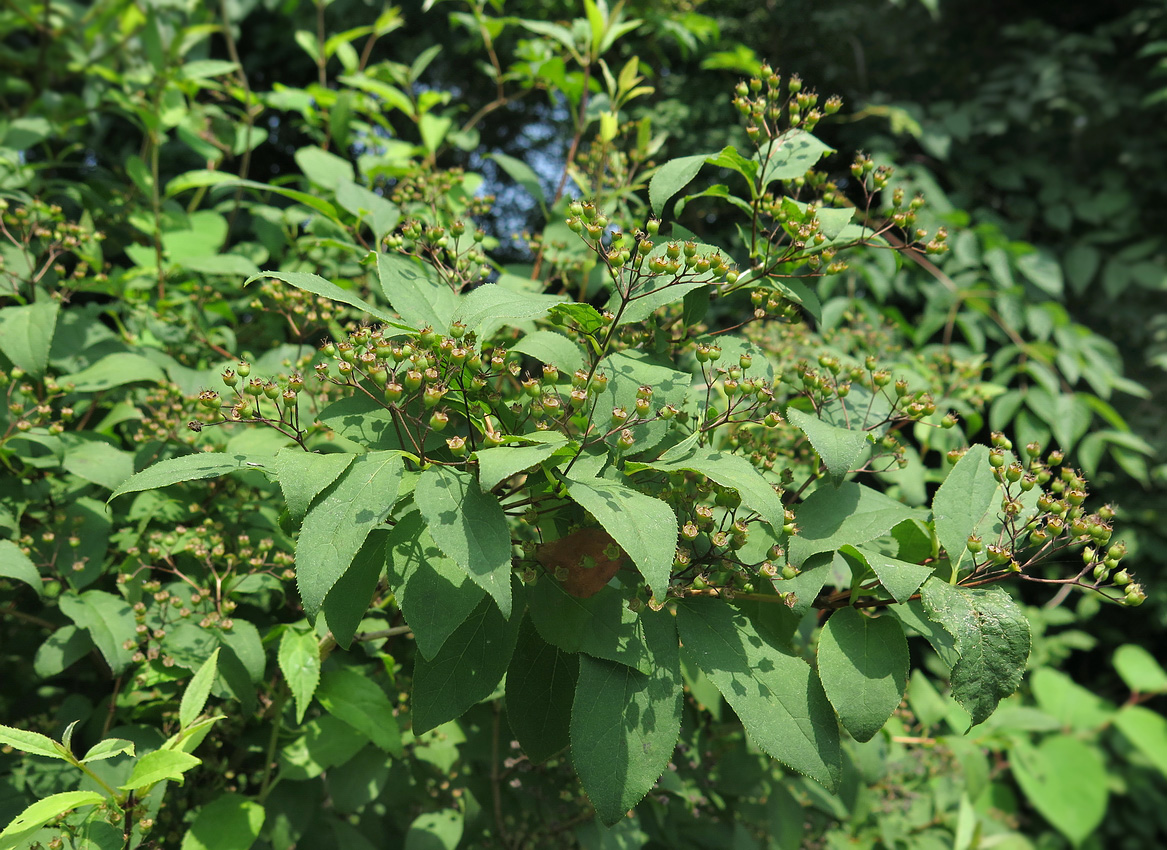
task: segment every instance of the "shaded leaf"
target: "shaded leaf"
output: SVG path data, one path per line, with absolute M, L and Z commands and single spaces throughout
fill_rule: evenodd
M 248 850 L 258 838 L 266 817 L 265 809 L 262 805 L 237 794 L 225 793 L 200 808 L 183 838 L 180 850 Z
M 0 540 L 0 577 L 18 580 L 28 585 L 40 596 L 42 592 L 42 584 L 39 572 L 36 566 L 15 543 L 9 540 Z
M 315 497 L 335 481 L 348 467 L 356 455 L 344 453 L 319 454 L 305 451 L 297 447 L 278 450 L 270 466 L 275 473 L 290 514 L 297 520 L 302 520 Z
M 970 589 L 956 587 L 936 578 L 930 578 L 922 587 L 921 600 L 929 618 L 943 627 L 954 639 L 959 659 L 952 669 L 951 680 L 953 698 L 969 712 L 973 725 L 983 722 L 995 709 L 999 701 L 1016 690 L 1024 673 L 1030 649 L 1030 629 L 1024 612 L 1002 588 Z
M 414 509 L 400 519 L 389 534 L 386 558 L 387 578 L 405 619 L 413 630 L 418 649 L 425 658 L 433 659 L 451 634 L 458 629 L 483 598 L 485 591 L 471 580 L 467 573 L 441 551 L 433 541 L 419 512 Z
M 159 488 L 182 482 L 218 477 L 232 471 L 266 467 L 271 461 L 270 456 L 255 456 L 239 453 L 203 452 L 161 461 L 134 475 L 120 485 L 109 497 L 108 501 L 129 493 Z
M 127 642 L 136 646 L 137 642 L 136 624 L 132 610 L 127 602 L 122 598 L 103 591 L 91 590 L 82 594 L 68 593 L 62 595 L 59 601 L 60 609 L 78 628 L 85 629 L 114 673 L 121 673 L 130 663 L 133 649 L 124 649 Z
M 316 696 L 325 710 L 363 734 L 375 745 L 382 750 L 397 756 L 402 756 L 402 745 L 399 727 L 390 701 L 384 692 L 375 682 L 351 668 L 338 668 L 326 673 L 320 683 Z
M 581 655 L 571 719 L 572 762 L 601 821 L 610 826 L 619 820 L 648 793 L 665 769 L 672 755 L 680 732 L 682 687 L 675 622 L 668 612 L 645 612 L 641 616 L 651 661 L 650 672 L 646 675 L 623 665 Z
M 804 432 L 831 475 L 838 482 L 850 471 L 858 468 L 871 449 L 867 432 L 835 426 L 822 421 L 815 415 L 790 407 L 786 412 L 787 419 Z
M 762 750 L 797 771 L 833 790 L 840 780 L 841 760 L 837 721 L 817 676 L 805 662 L 772 646 L 761 637 L 748 617 L 719 600 L 689 600 L 678 607 L 677 620 L 684 657 L 715 685 L 740 718 L 751 738 Z
M 401 453 L 393 451 L 377 451 L 358 456 L 306 515 L 296 547 L 296 566 L 297 582 L 306 612 L 315 618 L 326 595 L 350 566 L 372 530 L 382 523 L 393 506 L 404 469 Z
M 463 470 L 434 465 L 422 473 L 414 492 L 414 501 L 426 523 L 429 534 L 441 550 L 465 571 L 470 578 L 493 597 L 504 617 L 511 617 L 511 537 L 504 513 L 496 497 L 482 491 L 472 473 Z
M 321 662 L 318 642 L 314 633 L 293 628 L 286 628 L 281 637 L 277 658 L 278 665 L 291 692 L 295 702 L 296 723 L 301 723 L 319 682 Z
M 855 740 L 864 742 L 873 738 L 899 705 L 907 686 L 909 659 L 907 642 L 899 622 L 891 616 L 869 617 L 852 608 L 843 608 L 831 615 L 821 633 L 817 652 L 818 670 L 827 696 L 845 727 Z
M 625 466 L 627 471 L 649 468 L 665 472 L 688 470 L 700 473 L 721 486 L 731 488 L 737 492 L 744 506 L 758 514 L 773 527 L 781 529 L 784 523 L 785 509 L 779 496 L 771 485 L 753 464 L 742 456 L 695 445 L 688 451 L 676 456 L 671 450 L 657 461 L 649 463 L 630 462 Z
M 993 509 L 1000 506 L 999 484 L 994 477 L 989 461 L 989 449 L 982 445 L 973 445 L 950 471 L 933 498 L 932 508 L 937 538 L 955 567 L 967 556 L 967 539 Z
M 917 592 L 920 587 L 934 572 L 932 567 L 912 563 L 887 556 L 872 548 L 856 547 L 857 552 L 861 555 L 876 575 L 884 589 L 898 602 L 906 602 Z
M 568 746 L 571 712 L 579 669 L 579 654 L 564 651 L 544 641 L 529 618 L 525 618 L 520 627 L 516 645 L 507 673 L 505 694 L 507 718 L 512 731 L 530 760 L 538 764 Z
M 549 579 L 540 579 L 530 591 L 529 616 L 542 638 L 559 649 L 572 653 L 580 652 L 629 666 L 648 674 L 651 662 L 645 643 L 642 623 L 637 615 L 629 609 L 620 593 L 611 587 L 605 587 L 598 593 L 585 599 L 572 596 L 559 583 Z
M 572 500 L 587 510 L 616 541 L 633 562 L 655 594 L 661 597 L 667 589 L 678 537 L 678 523 L 672 508 L 663 501 L 647 496 L 616 482 L 598 478 L 584 479 L 567 479 L 567 491 Z
M 300 272 L 265 271 L 250 277 L 244 283 L 245 287 L 258 279 L 269 278 L 285 282 L 296 288 L 355 308 L 394 327 L 409 329 L 388 312 L 368 303 L 352 292 L 342 288 L 318 275 Z
M 459 305 L 459 296 L 446 284 L 436 279 L 432 270 L 403 255 L 391 253 L 379 253 L 377 265 L 381 288 L 388 301 L 404 320 L 418 328 L 429 326 L 440 333 L 448 331 Z
M 913 509 L 871 488 L 852 482 L 845 482 L 838 487 L 819 487 L 798 507 L 796 518 L 798 529 L 797 536 L 791 538 L 789 549 L 790 562 L 799 567 L 808 557 L 821 552 L 833 551 L 844 545 L 859 545 L 884 535 L 900 522 L 916 515 Z
M 493 693 L 510 663 L 516 640 L 520 617 L 505 620 L 497 606 L 484 598 L 462 625 L 448 637 L 441 649 L 431 661 L 419 656 L 416 662 L 413 683 L 412 707 L 413 733 L 417 735 L 459 717 L 468 709 Z
M 0 351 L 14 364 L 36 379 L 42 376 L 47 365 L 60 307 L 57 301 L 48 300 L 26 305 L 0 308 Z

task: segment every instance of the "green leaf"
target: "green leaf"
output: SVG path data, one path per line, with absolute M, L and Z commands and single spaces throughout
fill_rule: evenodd
M 527 446 L 499 446 L 478 450 L 475 455 L 479 463 L 478 479 L 482 491 L 489 491 L 503 481 L 525 470 L 531 469 L 567 447 L 574 447 L 575 443 L 569 443 L 566 437 L 558 432 L 551 432 L 556 439 L 543 443 Z
M 689 600 L 678 607 L 677 620 L 684 657 L 714 684 L 739 717 L 754 743 L 768 754 L 833 791 L 837 787 L 842 769 L 837 721 L 817 676 L 804 661 L 777 649 L 761 638 L 750 619 L 720 600 Z
M 1042 666 L 1033 671 L 1029 686 L 1040 709 L 1056 720 L 1060 728 L 1068 728 L 1078 732 L 1093 732 L 1110 723 L 1114 718 L 1116 711 L 1115 706 L 1092 691 L 1077 684 L 1067 675 L 1050 667 Z
M 347 724 L 331 715 L 325 714 L 304 723 L 302 734 L 282 748 L 279 756 L 280 776 L 285 779 L 302 780 L 315 778 L 328 769 L 346 763 L 368 744 L 368 739 Z
M 232 471 L 267 467 L 271 462 L 270 456 L 255 456 L 237 453 L 204 452 L 161 461 L 134 475 L 119 486 L 109 497 L 108 501 L 129 493 L 155 489 L 182 482 L 218 477 Z
M 605 321 L 597 309 L 588 304 L 569 302 L 555 305 L 550 312 L 554 321 L 558 319 L 570 321 L 582 332 L 586 334 L 594 334 L 605 326 Z
M 629 609 L 620 593 L 612 587 L 605 587 L 591 597 L 579 598 L 569 595 L 557 581 L 546 578 L 538 581 L 530 592 L 529 610 L 531 621 L 545 641 L 568 653 L 582 653 L 632 667 L 646 674 L 651 672 L 651 661 L 645 641 L 642 619 Z
M 598 478 L 567 480 L 568 495 L 595 518 L 632 560 L 657 597 L 662 598 L 667 589 L 679 533 L 676 515 L 667 503 L 645 495 L 616 482 Z
M 1108 783 L 1106 765 L 1097 748 L 1070 736 L 1053 736 L 1045 739 L 1036 747 L 1020 742 L 1010 749 L 1008 762 L 1012 773 L 1028 800 L 1051 824 L 1078 848 L 1100 827 L 1106 812 L 1108 797 Z
M 270 466 L 275 473 L 290 514 L 297 520 L 303 519 L 315 497 L 334 482 L 350 465 L 356 455 L 344 453 L 316 454 L 296 447 L 279 450 Z
M 160 367 L 147 357 L 129 352 L 117 352 L 103 357 L 91 366 L 70 376 L 61 383 L 71 384 L 75 392 L 98 392 L 119 386 L 140 381 L 159 383 L 166 383 L 166 375 Z
M 834 426 L 825 422 L 815 416 L 790 406 L 786 412 L 787 419 L 805 433 L 810 442 L 835 481 L 840 482 L 849 471 L 857 469 L 868 454 L 871 447 L 867 432 Z
M 199 273 L 232 277 L 247 277 L 259 274 L 260 270 L 256 263 L 247 257 L 235 254 L 221 254 L 205 256 L 181 256 L 174 258 L 173 263 L 175 268 Z
M 921 600 L 929 618 L 943 627 L 954 639 L 959 659 L 952 669 L 951 682 L 954 699 L 968 711 L 973 725 L 983 722 L 995 709 L 999 701 L 1016 690 L 1024 673 L 1030 649 L 1030 629 L 1024 612 L 1002 588 L 974 589 L 958 588 L 934 577 L 923 584 Z
M 856 741 L 865 742 L 873 738 L 899 705 L 907 686 L 909 659 L 907 642 L 899 622 L 891 616 L 869 617 L 852 608 L 843 608 L 831 615 L 821 633 L 817 652 L 818 670 L 827 696 L 845 727 Z
M 1114 667 L 1131 691 L 1140 694 L 1153 694 L 1167 692 L 1167 673 L 1155 658 L 1144 648 L 1136 644 L 1124 644 L 1116 650 L 1113 660 Z
M 101 439 L 82 439 L 68 445 L 61 466 L 71 473 L 83 479 L 97 484 L 110 490 L 114 490 L 131 476 L 134 470 L 134 455 L 130 452 L 121 450 Z
M 297 724 L 302 723 L 304 716 L 319 683 L 321 666 L 319 645 L 314 632 L 301 630 L 294 628 L 286 628 L 281 637 L 277 659 L 279 668 L 294 698 Z
M 459 307 L 459 296 L 446 284 L 437 279 L 432 269 L 402 254 L 380 253 L 376 259 L 381 288 L 389 302 L 405 321 L 418 328 L 429 326 L 440 333 L 444 333 L 448 330 Z
M 785 510 L 781 500 L 771 485 L 753 464 L 741 456 L 694 445 L 689 451 L 676 455 L 671 449 L 657 461 L 649 463 L 628 462 L 625 469 L 630 472 L 646 468 L 668 472 L 682 470 L 688 470 L 702 474 L 721 486 L 734 489 L 739 495 L 744 506 L 755 512 L 774 528 L 781 529 L 784 523 Z
M 179 68 L 179 76 L 185 80 L 206 79 L 226 75 L 232 73 L 239 67 L 238 63 L 224 60 L 205 59 L 186 62 Z
M 58 759 L 66 759 L 66 755 L 61 746 L 50 738 L 42 734 L 23 730 L 8 726 L 0 725 L 0 744 L 11 746 L 28 754 Z
M 263 679 L 266 667 L 266 654 L 257 628 L 252 622 L 235 617 L 232 628 L 218 630 L 215 636 L 220 645 L 228 650 L 220 659 L 220 673 L 229 666 L 232 660 L 238 663 L 248 680 L 253 684 L 257 684 Z
M 707 162 L 718 167 L 731 169 L 744 177 L 748 184 L 753 185 L 758 171 L 758 162 L 744 157 L 732 146 L 726 146 L 720 152 L 709 157 Z
M 137 641 L 136 624 L 131 608 L 124 599 L 103 591 L 91 590 L 79 595 L 71 592 L 61 595 L 59 602 L 61 612 L 71 619 L 78 628 L 85 629 L 115 674 L 121 673 L 130 663 L 133 650 L 123 648 L 127 641 L 136 645 Z
M 397 205 L 372 191 L 352 182 L 344 181 L 339 184 L 336 195 L 337 202 L 347 211 L 365 221 L 371 229 L 376 239 L 381 239 L 395 228 L 401 217 L 401 212 Z
M 561 371 L 570 374 L 584 366 L 584 356 L 576 343 L 559 333 L 546 330 L 538 330 L 524 336 L 510 349 L 516 352 L 522 353 L 537 359 L 542 363 L 554 365 Z
M 1115 719 L 1115 725 L 1130 744 L 1140 751 L 1159 771 L 1163 776 L 1167 778 L 1167 718 L 1143 706 L 1129 705 L 1123 707 Z
M 648 676 L 628 667 L 585 655 L 579 658 L 579 673 L 571 715 L 572 762 L 601 822 L 611 827 L 646 795 L 663 773 L 673 753 L 681 727 L 682 687 L 676 629 L 672 615 L 666 612 L 646 612 L 642 614 L 652 664 Z
M 710 156 L 715 156 L 715 154 L 700 154 L 672 159 L 657 168 L 649 182 L 649 195 L 651 207 L 659 217 L 668 201 L 684 188 L 697 174 Z
M 351 668 L 338 668 L 326 673 L 320 683 L 316 696 L 325 710 L 363 734 L 376 746 L 387 753 L 400 757 L 403 751 L 399 727 L 390 700 L 379 686 L 366 676 Z
M 48 300 L 26 305 L 0 308 L 0 351 L 14 364 L 34 378 L 42 377 L 47 365 L 60 307 L 59 302 Z
M 621 326 L 646 320 L 661 307 L 679 302 L 698 290 L 709 287 L 710 280 L 693 280 L 677 281 L 668 277 L 661 277 L 647 281 L 644 288 L 638 287 L 625 309 L 620 313 L 616 325 Z M 619 309 L 623 297 L 618 293 L 613 293 L 604 309 L 614 313 Z M 651 287 L 659 282 L 659 286 Z
M 0 540 L 0 577 L 18 580 L 30 586 L 36 592 L 38 596 L 42 595 L 42 584 L 39 572 L 35 564 L 21 551 L 20 547 L 10 540 Z
M 485 284 L 462 296 L 453 320 L 462 322 L 481 337 L 487 335 L 499 325 L 512 324 L 520 320 L 532 320 L 546 315 L 554 305 L 565 301 L 565 296 L 539 294 L 517 291 L 495 284 Z
M 69 791 L 50 795 L 28 806 L 10 822 L 0 835 L 0 850 L 10 850 L 14 848 L 27 846 L 25 843 L 48 822 L 73 809 L 83 806 L 100 804 L 107 799 L 94 791 Z
M 336 208 L 330 203 L 311 193 L 276 185 L 244 179 L 240 179 L 224 174 L 222 179 L 210 185 L 219 185 L 227 187 L 240 187 L 253 189 L 266 193 L 273 193 L 293 200 L 321 214 L 331 221 L 339 223 L 339 218 Z M 168 186 L 168 194 L 182 190 L 189 187 L 180 181 L 182 177 L 173 179 Z M 201 180 L 209 180 L 209 177 L 202 177 Z
M 912 509 L 871 488 L 852 482 L 845 482 L 838 487 L 819 487 L 798 508 L 796 518 L 799 533 L 790 540 L 789 557 L 792 564 L 799 567 L 814 554 L 836 550 L 844 545 L 859 545 L 885 535 L 898 523 L 915 515 Z
M 289 284 L 296 288 L 328 299 L 354 307 L 396 328 L 410 330 L 408 326 L 401 324 L 392 314 L 368 303 L 350 291 L 346 290 L 315 274 L 296 272 L 265 271 L 246 279 L 245 286 L 259 279 L 269 278 L 279 280 Z
M 237 794 L 225 793 L 200 808 L 182 840 L 181 850 L 248 850 L 258 838 L 266 817 L 264 806 Z
M 388 535 L 384 529 L 378 528 L 373 530 L 353 559 L 351 565 L 327 593 L 321 608 L 321 617 L 339 646 L 348 649 L 356 631 L 368 611 L 386 562 L 386 544 Z
M 471 707 L 492 694 L 509 665 L 516 641 L 520 617 L 505 619 L 495 604 L 484 598 L 467 619 L 446 641 L 433 660 L 417 657 L 413 681 L 412 716 L 414 734 L 419 735 L 461 715 Z
M 520 626 L 516 645 L 506 677 L 505 694 L 507 719 L 511 729 L 529 759 L 537 765 L 568 746 L 571 711 L 579 669 L 579 654 L 564 651 L 544 641 L 529 618 L 525 618 Z
M 81 760 L 82 763 L 87 763 L 105 760 L 124 754 L 135 755 L 135 744 L 129 740 L 118 738 L 109 738 L 101 740 L 89 750 Z
M 883 554 L 874 549 L 861 547 L 855 547 L 857 551 L 876 575 L 884 589 L 898 602 L 906 602 L 917 592 L 920 587 L 934 572 L 933 568 L 900 560 Z
M 316 146 L 306 146 L 297 149 L 294 155 L 295 162 L 310 181 L 322 187 L 336 191 L 342 182 L 351 184 L 355 178 L 354 168 L 349 161 Z
M 413 499 L 428 527 L 429 534 L 440 549 L 466 572 L 470 578 L 492 596 L 505 618 L 511 616 L 511 540 L 506 518 L 496 497 L 482 491 L 472 473 L 468 471 L 435 465 L 424 471 L 416 486 Z
M 328 592 L 348 569 L 371 531 L 382 523 L 394 504 L 404 468 L 401 454 L 394 451 L 377 451 L 358 456 L 306 515 L 296 547 L 296 564 L 297 582 L 306 612 L 314 618 Z
M 389 535 L 386 564 L 387 578 L 406 621 L 413 630 L 418 649 L 425 658 L 433 660 L 449 636 L 456 631 L 481 602 L 485 591 L 470 579 L 467 573 L 441 551 L 433 541 L 419 512 L 413 510 L 400 519 Z
M 180 724 L 183 728 L 188 727 L 196 720 L 203 710 L 211 691 L 212 686 L 217 675 L 217 665 L 220 649 L 216 648 L 212 654 L 200 667 L 191 680 L 184 692 L 180 702 L 179 713 Z
M 201 759 L 184 752 L 173 750 L 157 750 L 141 756 L 135 765 L 127 782 L 119 786 L 120 790 L 137 790 L 146 788 L 162 781 L 173 780 L 183 785 L 185 773 L 201 763 Z
M 53 632 L 37 650 L 34 660 L 34 671 L 38 677 L 47 678 L 61 672 L 96 648 L 86 631 L 71 625 L 64 625 Z
M 464 827 L 464 816 L 460 811 L 453 809 L 446 809 L 442 811 L 422 813 L 410 825 L 405 837 L 404 850 L 455 850 L 461 840 Z
M 761 189 L 778 180 L 790 180 L 804 176 L 806 172 L 812 169 L 824 155 L 834 151 L 811 134 L 801 130 L 788 130 L 770 146 L 764 145 L 752 158 L 762 165 Z
M 394 414 L 379 401 L 362 394 L 341 398 L 329 405 L 317 415 L 317 419 L 343 437 L 358 444 L 366 450 L 412 450 L 414 445 L 407 437 L 403 444 L 400 433 L 395 426 Z
M 932 508 L 937 538 L 955 567 L 968 555 L 967 539 L 990 513 L 1000 506 L 999 484 L 994 477 L 989 461 L 989 449 L 982 445 L 973 445 L 948 474 L 933 498 Z
M 508 155 L 499 153 L 491 153 L 485 158 L 493 160 L 513 179 L 529 193 L 541 207 L 545 205 L 546 199 L 538 176 L 532 168 L 524 162 Z
M 1018 269 L 1021 273 L 1044 293 L 1054 298 L 1059 298 L 1063 295 L 1064 286 L 1062 269 L 1055 256 L 1047 250 L 1040 250 L 1019 257 L 1015 262 Z

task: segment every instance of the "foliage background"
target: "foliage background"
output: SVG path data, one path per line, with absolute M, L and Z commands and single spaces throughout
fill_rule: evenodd
M 731 103 L 733 85 L 763 59 L 847 104 L 818 134 L 838 151 L 841 171 L 853 150 L 893 164 L 910 187 L 924 188 L 932 212 L 953 231 L 953 252 L 891 275 L 874 257 L 821 291 L 825 338 L 846 347 L 848 325 L 887 321 L 888 355 L 909 372 L 942 349 L 963 362 L 984 363 L 963 411 L 969 439 L 1004 429 L 1017 443 L 1055 440 L 1089 473 L 1096 497 L 1117 509 L 1129 563 L 1150 595 L 1134 612 L 1028 586 L 1021 591 L 1037 638 L 1023 691 L 968 739 L 959 712 L 935 682 L 946 674 L 923 645 L 912 648 L 933 678 L 916 676 L 888 735 L 849 750 L 844 793 L 830 798 L 812 783 L 784 776 L 731 725 L 728 711 L 686 714 L 692 751 L 669 772 L 635 817 L 608 832 L 589 820 L 565 760 L 534 767 L 514 755 L 503 809 L 513 836 L 572 838 L 584 846 L 1144 847 L 1164 830 L 1163 722 L 1139 714 L 1140 729 L 1115 728 L 1115 705 L 1167 710 L 1159 667 L 1167 602 L 1161 552 L 1165 434 L 1159 405 L 1167 364 L 1167 245 L 1156 212 L 1164 208 L 1167 12 L 1156 2 L 987 8 L 982 3 L 629 3 L 625 13 L 644 18 L 614 52 L 613 68 L 635 54 L 650 72 L 653 96 L 628 106 L 628 118 L 668 129 L 655 161 L 744 141 Z M 108 580 L 140 554 L 234 552 L 238 564 L 256 562 L 274 576 L 238 590 L 243 613 L 265 610 L 291 588 L 280 582 L 281 516 L 257 474 L 246 485 L 191 490 L 190 504 L 159 496 L 110 525 L 101 504 L 129 463 L 131 472 L 200 438 L 183 426 L 192 416 L 190 400 L 230 357 L 247 353 L 258 371 L 274 372 L 318 340 L 277 313 L 318 310 L 316 333 L 337 317 L 264 284 L 262 292 L 240 291 L 238 281 L 257 269 L 298 262 L 355 278 L 361 269 L 328 248 L 331 232 L 318 218 L 301 229 L 278 216 L 275 205 L 234 214 L 231 192 L 209 193 L 196 183 L 176 197 L 163 196 L 172 178 L 208 166 L 292 186 L 311 170 L 297 152 L 309 144 L 370 153 L 329 101 L 342 58 L 322 70 L 292 34 L 366 25 L 384 10 L 363 2 L 94 3 L 95 13 L 68 4 L 7 4 L 1 14 L 4 125 L 0 188 L 62 203 L 59 217 L 83 227 L 72 324 L 58 330 L 51 361 L 57 374 L 77 375 L 111 353 L 139 359 L 87 376 L 75 407 L 83 427 L 64 447 L 18 438 L 15 422 L 42 405 L 38 426 L 61 420 L 64 396 L 19 398 L 17 381 L 8 385 L 4 455 L 10 469 L 0 523 L 14 542 L 29 534 L 38 560 L 91 564 L 76 573 L 77 590 L 94 580 L 85 570 L 104 562 Z M 469 846 L 487 843 L 497 707 L 476 706 L 459 725 L 405 744 L 411 758 L 361 762 L 313 782 L 275 785 L 245 770 L 263 752 L 266 732 L 234 717 L 211 743 L 243 742 L 207 766 L 219 777 L 170 791 L 172 811 L 193 813 L 223 792 L 273 794 L 261 841 L 280 846 L 361 846 L 379 832 L 424 847 L 422 835 Z M 112 691 L 100 664 L 78 663 L 77 616 L 43 611 L 14 580 L 3 595 L 1 719 L 56 735 L 75 719 L 96 740 L 111 723 L 133 726 L 121 735 L 145 743 L 178 693 L 160 664 L 146 681 Z M 522 231 L 540 232 L 545 219 L 529 193 L 483 152 L 508 154 L 534 168 L 543 193 L 552 198 L 571 139 L 569 108 L 535 90 L 489 114 L 468 138 L 427 152 L 426 136 L 408 122 L 394 122 L 412 157 L 483 174 L 483 192 L 497 196 L 479 221 L 514 265 L 532 262 Z M 399 26 L 372 46 L 370 60 L 409 63 L 436 45 L 417 92 L 452 92 L 437 111 L 462 123 L 497 91 L 476 66 L 483 53 L 475 35 L 448 15 L 456 4 L 405 4 Z M 48 765 L 0 755 L 0 822 L 7 822 L 32 798 L 71 786 Z M 681 221 L 711 244 L 734 245 L 737 235 L 712 202 L 692 200 Z M 580 14 L 562 3 L 507 3 L 506 14 L 533 20 L 565 20 Z M 399 644 L 360 644 L 391 676 L 401 672 Z M 1053 786 L 1042 770 L 1090 776 L 1095 793 Z M 274 654 L 278 630 L 246 670 L 251 645 L 236 652 L 253 685 L 264 671 L 262 653 Z M 247 75 L 238 82 L 190 62 L 233 61 L 233 50 Z M 215 693 L 265 716 L 272 705 L 249 706 L 245 681 Z M 188 57 L 158 55 L 180 31 L 196 45 Z M 158 528 L 197 528 L 212 501 L 220 528 L 167 535 Z M 199 207 L 218 206 L 227 231 L 196 223 Z M 42 258 L 72 233 L 30 235 Z M 522 56 L 521 31 L 508 28 L 498 53 Z M 305 776 L 343 753 L 305 756 Z M 236 32 L 233 48 L 213 29 L 225 15 Z M 1105 818 L 1072 822 L 1100 799 Z M 5 274 L 21 276 L 17 254 L 5 251 Z M 249 105 L 262 142 L 249 150 Z M 229 445 L 236 450 L 264 439 L 239 433 Z M 120 376 L 152 370 L 160 377 L 137 384 Z M 180 815 L 164 827 L 176 838 L 187 830 Z M 304 813 L 329 800 L 329 814 L 311 820 Z M 176 199 L 192 215 L 187 228 L 173 210 Z M 47 275 L 63 284 L 77 265 Z M 441 812 L 460 811 L 457 830 Z M 103 562 L 108 545 L 124 560 Z

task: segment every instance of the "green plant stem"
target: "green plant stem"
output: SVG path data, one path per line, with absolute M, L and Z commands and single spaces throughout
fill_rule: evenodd
M 263 776 L 257 798 L 258 802 L 262 804 L 278 780 L 278 776 L 273 780 L 273 766 L 275 758 L 275 753 L 282 724 L 282 718 L 283 710 L 290 693 L 286 685 L 281 685 L 271 709 L 272 721 L 272 727 L 265 752 L 265 759 Z

